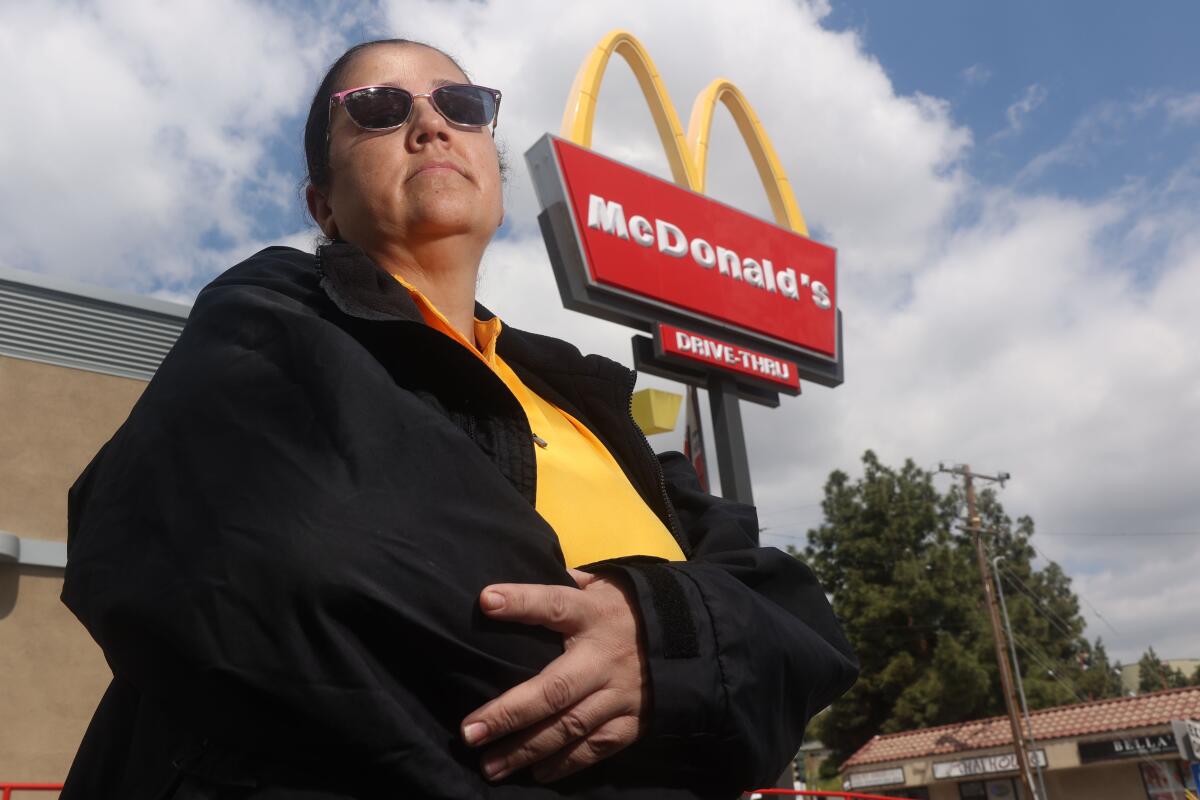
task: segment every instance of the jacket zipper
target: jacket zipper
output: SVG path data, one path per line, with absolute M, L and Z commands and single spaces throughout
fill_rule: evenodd
M 628 374 L 626 392 L 628 399 L 628 411 L 629 419 L 648 456 L 657 477 L 657 483 L 663 510 L 667 517 L 666 522 L 668 528 L 685 556 L 691 558 L 691 547 L 682 534 L 682 527 L 675 514 L 666 489 L 665 477 L 657 457 L 645 434 L 637 423 L 633 415 L 632 394 L 636 384 L 637 372 L 630 369 Z

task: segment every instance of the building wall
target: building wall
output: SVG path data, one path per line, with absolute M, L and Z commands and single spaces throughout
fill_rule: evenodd
M 1137 760 L 1127 762 L 1100 764 L 1060 771 L 1051 770 L 1044 773 L 1047 792 L 1051 797 L 1066 800 L 1144 800 L 1147 796 L 1141 777 Z
M 939 782 L 929 786 L 930 794 L 930 800 L 959 800 L 960 796 L 958 791 L 957 784 L 952 782 Z
M 1043 773 L 1048 796 L 1054 800 L 1145 800 L 1146 794 L 1138 769 L 1138 764 L 1134 762 L 1107 764 L 1081 768 L 1058 770 L 1048 770 Z M 931 800 L 960 800 L 957 781 L 938 781 L 929 786 Z M 980 780 L 987 780 L 989 776 L 982 776 Z
M 0 781 L 62 782 L 85 729 L 111 675 L 98 647 L 60 601 L 62 570 L 5 563 L 0 570 Z M 0 356 L 0 529 L 24 538 L 66 542 L 66 492 L 89 460 L 119 426 L 146 385 L 143 381 Z M 52 793 L 28 796 L 50 798 Z
M 1128 693 L 1137 693 L 1140 677 L 1140 665 L 1135 663 L 1123 665 L 1120 672 L 1123 689 Z M 1184 658 L 1182 659 L 1168 659 L 1163 662 L 1168 669 L 1177 670 L 1183 673 L 1189 679 L 1200 666 L 1200 659 L 1194 658 Z
M 1146 800 L 1146 793 L 1139 769 L 1140 759 L 1094 763 L 1080 766 L 1077 739 L 1069 739 L 1038 745 L 1046 750 L 1049 768 L 1042 770 L 1047 792 L 1051 800 Z M 945 755 L 935 759 L 921 758 L 900 762 L 889 762 L 871 765 L 870 769 L 883 769 L 900 766 L 904 768 L 907 787 L 926 786 L 930 800 L 960 800 L 959 780 L 935 780 L 932 774 L 932 762 L 947 760 Z M 1144 735 L 1162 731 L 1160 727 L 1121 731 L 1131 736 Z M 976 757 L 1005 751 L 993 748 L 960 754 L 964 757 Z M 896 786 L 877 789 L 861 789 L 856 791 L 884 794 L 896 791 Z M 986 775 L 964 780 L 984 780 L 1017 777 L 1011 774 L 1004 775 Z

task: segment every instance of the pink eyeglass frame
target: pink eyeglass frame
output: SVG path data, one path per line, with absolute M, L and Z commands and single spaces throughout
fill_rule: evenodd
M 355 125 L 364 130 L 378 131 L 395 130 L 406 124 L 411 118 L 416 99 L 423 97 L 428 98 L 432 107 L 452 125 L 469 128 L 490 126 L 493 136 L 498 123 L 499 108 L 502 95 L 500 90 L 473 84 L 455 84 L 449 83 L 436 87 L 431 92 L 413 93 L 396 86 L 374 84 L 361 86 L 341 91 L 330 95 L 330 111 L 327 122 L 327 146 L 330 139 L 332 122 L 332 111 L 334 107 L 340 105 L 344 107 L 345 103 L 344 99 L 347 95 L 366 89 L 388 89 L 405 92 L 411 96 L 413 102 L 405 119 L 396 125 L 382 128 L 366 128 L 360 125 L 348 111 L 347 115 Z M 441 110 L 433 97 L 433 93 L 445 88 L 459 87 L 460 86 L 485 90 L 493 95 L 495 102 L 495 110 L 491 122 L 481 126 L 466 125 L 452 120 Z

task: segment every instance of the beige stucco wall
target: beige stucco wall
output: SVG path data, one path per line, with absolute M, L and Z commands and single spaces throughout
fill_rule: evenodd
M 1049 797 L 1067 800 L 1144 800 L 1147 796 L 1140 774 L 1137 759 L 1131 761 L 1102 763 L 1059 772 L 1049 771 L 1043 775 Z
M 1104 762 L 1081 766 L 1078 757 L 1077 739 L 1070 739 L 1038 744 L 1047 752 L 1048 767 L 1043 773 L 1048 795 L 1053 800 L 1145 800 L 1146 794 L 1139 770 L 1139 759 Z M 930 800 L 959 800 L 958 780 L 935 780 L 932 776 L 932 762 L 949 760 L 951 756 L 940 756 L 936 759 L 917 759 L 901 762 L 888 762 L 870 765 L 871 771 L 903 766 L 907 787 L 924 786 L 930 791 Z M 1002 747 L 957 754 L 964 759 L 1006 752 Z M 1163 732 L 1163 727 L 1159 726 L 1120 732 L 1132 736 Z M 985 780 L 1013 776 L 983 775 L 971 780 Z M 878 790 L 860 789 L 865 793 L 884 792 L 895 787 L 887 787 Z M 1100 736 L 1087 737 L 1083 740 L 1112 738 L 1113 733 Z
M 0 565 L 0 781 L 62 782 L 91 715 L 111 675 L 98 647 L 60 601 L 62 570 L 7 564 Z M 25 538 L 66 541 L 66 492 L 85 465 L 125 418 L 146 382 L 0 356 L 0 529 Z M 54 794 L 38 793 L 14 796 L 50 799 Z
M 1056 770 L 1046 770 L 1043 774 L 1048 796 L 1054 800 L 1145 800 L 1146 796 L 1136 761 L 1130 762 L 1116 762 L 1079 768 Z M 959 800 L 958 781 L 939 781 L 930 785 L 930 800 Z M 1003 776 L 981 776 L 980 781 Z

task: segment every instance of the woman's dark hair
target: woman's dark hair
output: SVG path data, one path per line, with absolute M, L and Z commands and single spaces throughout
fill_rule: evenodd
M 466 75 L 466 70 L 451 56 L 441 49 L 423 42 L 399 38 L 390 38 L 368 41 L 355 45 L 344 52 L 329 68 L 313 97 L 304 128 L 304 144 L 307 172 L 305 185 L 310 184 L 320 190 L 326 189 L 329 181 L 329 152 L 327 134 L 330 109 L 330 97 L 350 62 L 362 51 L 368 48 L 381 45 L 415 45 L 429 48 L 442 54 Z M 498 149 L 500 172 L 502 180 L 507 172 L 507 164 L 502 150 Z

